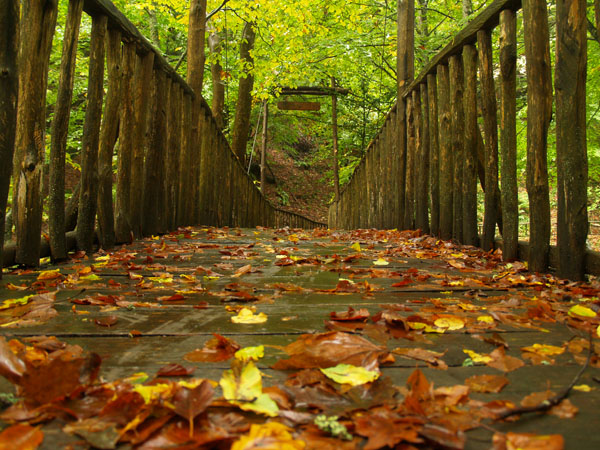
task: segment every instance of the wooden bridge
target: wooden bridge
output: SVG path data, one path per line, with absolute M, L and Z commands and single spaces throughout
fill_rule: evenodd
M 398 99 L 338 201 L 331 205 L 328 226 L 274 208 L 254 185 L 218 127 L 205 100 L 189 86 L 119 10 L 109 0 L 71 0 L 65 30 L 58 97 L 50 134 L 49 236 L 42 237 L 42 169 L 46 152 L 45 98 L 49 55 L 57 18 L 57 1 L 0 1 L 0 228 L 3 232 L 10 179 L 13 173 L 13 214 L 18 242 L 1 250 L 6 272 L 1 292 L 0 323 L 3 335 L 20 341 L 0 340 L 0 371 L 24 400 L 0 415 L 4 421 L 44 425 L 44 449 L 82 443 L 104 449 L 128 444 L 140 448 L 230 448 L 258 448 L 238 442 L 258 423 L 275 423 L 284 428 L 263 430 L 273 448 L 361 448 L 409 447 L 476 448 L 512 448 L 598 448 L 598 349 L 600 285 L 593 281 L 574 283 L 545 274 L 555 268 L 559 276 L 578 282 L 600 273 L 600 255 L 588 250 L 586 118 L 587 6 L 583 0 L 557 1 L 556 61 L 551 65 L 546 1 L 495 0 L 415 76 L 411 37 L 404 33 L 415 14 L 413 1 L 398 2 Z M 83 12 L 92 17 L 87 108 L 82 140 L 82 170 L 75 232 L 68 229 L 65 208 L 65 150 L 73 88 L 76 44 Z M 153 375 L 166 363 L 192 362 L 200 377 L 218 382 L 235 350 L 261 344 L 267 347 L 267 357 L 255 364 L 272 378 L 253 398 L 230 397 L 224 387 L 213 396 L 212 384 L 180 384 L 158 377 L 159 382 L 130 378 L 137 371 Z M 519 242 L 516 161 L 516 75 L 521 55 L 525 57 L 527 78 L 527 187 L 530 203 L 530 242 Z M 557 132 L 558 218 L 557 247 L 550 246 L 550 208 L 546 137 L 554 109 Z M 311 370 L 333 367 L 341 361 L 385 377 L 350 388 Z M 40 439 L 37 428 L 14 424 L 0 435 L 0 443 Z M 331 438 L 332 429 L 315 423 L 317 415 L 337 416 L 350 434 L 348 441 Z M 267 315 L 267 323 L 235 325 L 233 313 L 253 317 L 252 308 Z M 79 346 L 101 355 L 108 384 L 95 381 L 98 356 L 84 356 Z M 494 72 L 492 37 L 500 27 L 499 78 Z M 523 15 L 524 55 L 517 54 L 517 12 Z M 477 223 L 477 195 L 484 196 L 485 211 L 481 235 Z M 503 421 L 503 415 L 523 417 L 533 410 L 538 420 Z M 233 378 L 255 365 L 233 363 Z M 112 162 L 118 140 L 118 173 L 113 181 Z M 59 265 L 36 269 L 46 255 Z M 210 352 L 227 355 L 221 360 L 205 359 Z M 53 378 L 63 371 L 69 380 L 57 384 Z M 149 101 L 148 86 L 153 86 L 157 99 Z M 540 415 L 552 405 L 554 416 Z M 270 406 L 255 406 L 259 396 Z M 547 437 L 525 437 L 524 431 Z M 105 70 L 109 88 L 104 96 Z M 4 393 L 13 388 L 3 380 Z

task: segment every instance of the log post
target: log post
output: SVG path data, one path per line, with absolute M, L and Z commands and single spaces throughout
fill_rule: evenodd
M 191 194 L 190 188 L 191 178 L 189 175 L 191 160 L 192 145 L 191 140 L 191 121 L 193 104 L 196 100 L 192 98 L 192 96 L 186 92 L 184 96 L 182 104 L 181 119 L 182 124 L 181 133 L 181 145 L 178 181 L 178 226 L 187 226 L 191 224 L 189 206 L 189 198 Z
M 404 229 L 414 229 L 415 199 L 415 161 L 416 145 L 415 136 L 416 132 L 415 125 L 415 103 L 413 98 L 414 90 L 406 101 L 407 134 L 406 157 L 405 201 L 404 218 Z
M 500 57 L 501 91 L 500 145 L 502 154 L 501 181 L 502 215 L 503 259 L 507 261 L 518 259 L 518 241 L 519 225 L 518 202 L 517 165 L 516 120 L 516 71 L 517 49 L 516 26 L 516 13 L 510 10 L 503 10 L 500 15 Z
M 156 97 L 151 113 L 152 118 L 149 143 L 145 159 L 142 204 L 141 214 L 143 235 L 148 236 L 160 234 L 165 232 L 164 225 L 165 206 L 164 202 L 165 180 L 166 123 L 167 116 L 166 111 L 167 100 L 166 95 L 166 72 L 157 68 L 154 72 L 154 90 Z
M 181 114 L 180 114 L 183 96 L 183 90 L 179 84 L 174 79 L 171 84 L 171 90 L 169 98 L 169 113 L 167 143 L 167 192 L 168 230 L 175 230 L 177 227 L 178 188 L 177 183 L 179 161 L 181 149 Z
M 117 182 L 115 205 L 115 235 L 117 243 L 123 243 L 132 241 L 132 233 L 130 199 L 133 146 L 138 144 L 134 141 L 135 117 L 133 107 L 134 71 L 136 56 L 134 43 L 126 42 L 123 47 L 122 64 L 120 121 L 119 130 L 119 140 Z
M 464 82 L 465 89 L 464 94 L 464 141 L 465 145 L 463 183 L 463 242 L 468 245 L 479 246 L 477 207 L 477 151 L 479 130 L 477 120 L 477 49 L 472 45 L 468 45 L 463 48 Z
M 427 190 L 420 191 L 424 184 L 425 176 L 423 163 L 426 157 L 424 146 L 424 140 L 423 119 L 420 88 L 418 85 L 412 93 L 413 98 L 414 112 L 415 142 L 414 168 L 415 178 L 414 189 L 415 187 L 415 228 L 419 229 L 423 232 L 429 232 L 425 230 L 428 226 L 427 195 Z
M 588 228 L 587 203 L 588 165 L 586 135 L 586 86 L 587 64 L 587 33 L 586 2 L 582 0 L 558 0 L 557 5 L 557 26 L 555 80 L 556 102 L 556 137 L 558 194 L 558 227 L 559 275 L 574 280 L 583 280 L 585 276 L 585 259 Z
M 484 205 L 484 220 L 482 244 L 482 248 L 487 251 L 493 249 L 497 217 L 496 199 L 498 195 L 498 144 L 497 109 L 496 95 L 493 70 L 493 54 L 491 36 L 491 31 L 481 30 L 477 33 L 479 54 L 483 123 L 484 121 L 485 163 L 485 183 L 486 187 Z
M 69 3 L 64 33 L 58 90 L 51 131 L 51 142 L 49 176 L 49 197 L 48 201 L 49 211 L 49 231 L 51 256 L 53 261 L 65 260 L 67 256 L 65 213 L 65 159 L 75 71 L 78 39 L 83 8 L 83 0 L 73 0 Z
M 46 98 L 49 60 L 57 17 L 57 0 L 24 0 L 22 4 L 21 24 L 20 28 L 19 69 L 17 123 L 13 164 L 13 200 L 12 209 L 16 227 L 17 243 L 16 262 L 29 266 L 38 266 L 39 262 L 42 220 L 42 198 L 41 194 L 42 172 L 45 156 Z
M 260 167 L 260 186 L 261 192 L 265 193 L 266 183 L 266 159 L 268 139 L 268 130 L 269 108 L 268 102 L 264 100 L 263 105 L 263 109 L 264 113 L 261 154 Z
M 453 162 L 453 223 L 452 232 L 453 238 L 459 242 L 463 242 L 463 178 L 465 154 L 465 127 L 464 104 L 464 72 L 461 55 L 453 55 L 449 59 L 450 102 L 452 130 L 451 139 L 451 143 Z
M 6 212 L 11 173 L 11 162 L 13 158 L 17 120 L 18 70 L 19 27 L 19 0 L 0 0 L 0 161 L 7 162 L 0 165 L 0 280 L 2 276 L 3 256 Z
M 338 130 L 337 107 L 337 96 L 335 91 L 332 96 L 332 130 L 333 152 L 333 156 L 332 160 L 334 181 L 334 185 L 335 201 L 338 201 L 340 197 L 339 172 L 338 151 Z M 336 82 L 334 77 L 331 77 L 331 86 L 334 91 L 336 87 Z M 265 122 L 267 116 L 265 114 Z
M 547 6 L 545 0 L 523 0 L 523 12 L 525 47 L 528 88 L 527 93 L 528 115 L 527 130 L 527 186 L 530 208 L 529 270 L 536 272 L 544 272 L 548 266 L 550 231 L 550 212 L 547 158 L 547 136 L 552 114 L 552 87 Z
M 435 74 L 428 74 L 427 79 L 428 103 L 427 103 L 429 118 L 430 152 L 430 157 L 429 172 L 427 176 L 429 184 L 431 211 L 431 234 L 435 236 L 439 236 L 439 209 L 440 205 L 439 176 L 439 144 L 438 111 L 437 80 Z
M 438 112 L 439 134 L 439 184 L 440 210 L 439 215 L 440 237 L 446 240 L 451 239 L 452 235 L 453 219 L 453 162 L 451 144 L 451 118 L 449 84 L 449 70 L 447 65 L 439 65 L 437 69 L 438 91 L 438 96 L 439 108 Z
M 82 163 L 81 182 L 76 233 L 77 243 L 78 248 L 89 253 L 93 252 L 98 195 L 98 157 L 101 122 L 102 115 L 105 53 L 105 43 L 108 18 L 104 14 L 92 17 L 88 87 L 88 102 L 83 130 L 81 156 Z
M 117 29 L 109 29 L 106 45 L 108 81 L 108 90 L 106 98 L 100 137 L 99 156 L 99 180 L 98 203 L 98 217 L 99 237 L 101 248 L 110 249 L 115 244 L 115 235 L 112 188 L 113 184 L 113 171 L 112 166 L 114 149 L 118 135 L 119 121 L 119 112 L 121 97 L 121 32 Z
M 157 94 L 154 90 L 153 76 L 154 52 L 148 52 L 144 55 L 136 58 L 134 81 L 134 113 L 135 117 L 134 132 L 134 143 L 132 157 L 130 195 L 130 223 L 135 237 L 139 239 L 142 235 L 142 217 L 144 180 L 144 158 L 148 143 L 148 122 L 152 104 L 151 100 Z

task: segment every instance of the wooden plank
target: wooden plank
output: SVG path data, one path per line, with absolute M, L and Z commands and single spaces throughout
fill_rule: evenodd
M 429 116 L 430 152 L 430 160 L 428 178 L 431 201 L 431 225 L 430 232 L 435 236 L 439 235 L 439 209 L 440 205 L 439 176 L 439 142 L 437 80 L 435 74 L 428 74 L 427 79 L 428 102 Z
M 414 229 L 415 219 L 415 184 L 416 140 L 415 102 L 416 95 L 414 95 L 406 100 L 407 134 L 406 157 L 405 200 L 405 204 L 403 225 L 404 229 Z M 414 90 L 413 94 L 417 94 Z
M 587 2 L 580 0 L 566 0 L 557 2 L 557 27 L 555 77 L 556 107 L 556 141 L 557 163 L 559 275 L 575 280 L 584 280 L 586 244 L 588 231 L 587 197 L 588 167 L 586 132 L 586 87 L 587 65 L 587 23 L 586 12 Z
M 105 54 L 105 44 L 107 28 L 107 16 L 102 15 L 93 17 L 92 24 L 88 84 L 88 100 L 81 144 L 81 188 L 79 201 L 76 234 L 78 248 L 92 254 L 94 244 L 96 217 L 98 197 L 98 156 L 102 113 Z
M 516 15 L 513 11 L 505 10 L 500 15 L 500 62 L 501 84 L 501 111 L 500 130 L 502 162 L 501 172 L 502 222 L 502 234 L 505 245 L 503 249 L 503 258 L 506 262 L 517 258 L 519 223 L 518 200 L 517 167 L 516 110 L 516 68 L 517 54 Z
M 465 45 L 474 44 L 477 40 L 477 33 L 481 30 L 490 30 L 494 28 L 498 25 L 500 12 L 506 8 L 517 12 L 521 7 L 522 0 L 496 0 L 471 21 L 467 26 L 454 36 L 452 40 L 445 46 L 443 50 L 436 54 L 415 79 L 404 91 L 402 95 L 405 99 L 415 87 L 422 83 L 428 75 L 435 72 L 438 65 L 447 63 L 449 57 L 456 54 L 460 53 Z
M 283 110 L 290 111 L 288 110 L 305 111 L 320 111 L 321 107 L 321 104 L 317 102 L 289 102 L 278 102 L 277 106 L 279 110 Z
M 453 215 L 452 236 L 459 242 L 463 242 L 463 177 L 465 157 L 465 126 L 464 103 L 464 71 L 461 55 L 454 55 L 449 58 L 450 99 L 451 121 L 451 143 L 453 162 Z
M 530 236 L 529 269 L 535 272 L 543 272 L 547 269 L 550 234 L 550 212 L 547 158 L 547 137 L 552 114 L 552 89 L 547 2 L 540 0 L 526 0 L 523 5 L 523 13 L 528 90 L 527 91 L 528 118 L 527 125 L 527 185 L 530 207 Z
M 439 134 L 439 188 L 440 206 L 439 217 L 440 237 L 447 240 L 451 239 L 452 235 L 453 217 L 453 193 L 452 189 L 453 181 L 453 160 L 451 150 L 451 118 L 449 84 L 449 71 L 448 66 L 440 65 L 437 72 L 438 96 L 439 107 L 438 112 Z
M 496 200 L 498 196 L 498 144 L 497 109 L 496 93 L 494 80 L 493 59 L 493 52 L 491 38 L 491 31 L 481 30 L 478 34 L 478 41 L 482 111 L 484 127 L 485 165 L 485 182 L 484 217 L 482 247 L 486 251 L 492 249 L 495 236 L 497 217 Z

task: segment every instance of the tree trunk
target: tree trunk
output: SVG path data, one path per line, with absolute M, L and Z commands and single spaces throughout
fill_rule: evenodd
M 500 17 L 500 57 L 501 87 L 501 114 L 500 129 L 502 161 L 501 176 L 502 212 L 503 260 L 508 261 L 518 259 L 518 239 L 519 225 L 518 202 L 517 165 L 516 123 L 516 70 L 517 50 L 516 27 L 516 14 L 509 10 L 504 10 Z
M 545 272 L 548 265 L 550 231 L 550 213 L 547 159 L 547 142 L 548 130 L 552 115 L 552 88 L 547 5 L 545 0 L 523 0 L 523 13 L 526 61 L 528 87 L 527 94 L 528 113 L 527 132 L 527 186 L 530 208 L 530 225 L 529 270 L 536 272 Z
M 205 43 L 206 21 L 206 14 L 207 0 L 190 0 L 188 34 L 188 42 L 187 53 L 188 57 L 187 78 L 188 83 L 197 96 L 201 96 L 203 83 L 205 58 Z
M 332 126 L 333 148 L 333 169 L 334 183 L 335 201 L 339 201 L 340 195 L 339 173 L 338 150 L 338 130 L 337 107 L 337 97 L 334 92 L 332 96 Z M 332 89 L 336 89 L 336 83 L 335 78 L 331 77 L 331 83 Z
M 119 119 L 119 112 L 121 96 L 121 32 L 112 28 L 108 33 L 108 38 L 106 42 L 107 57 L 108 89 L 101 131 L 99 153 L 99 176 L 98 209 L 99 238 L 101 247 L 109 250 L 115 244 L 115 236 L 112 187 L 113 183 L 113 173 L 112 166 L 114 149 L 118 135 Z
M 81 156 L 82 161 L 81 190 L 79 199 L 78 216 L 76 234 L 78 248 L 89 253 L 93 251 L 95 223 L 98 197 L 98 162 L 99 142 L 102 112 L 105 50 L 105 43 L 107 27 L 107 16 L 99 15 L 93 17 L 91 34 L 88 88 L 88 102 L 83 130 Z
M 498 141 L 497 118 L 497 105 L 493 71 L 493 57 L 490 31 L 482 30 L 477 33 L 478 41 L 481 85 L 482 111 L 484 124 L 485 154 L 485 205 L 482 248 L 487 251 L 493 249 L 496 228 L 497 216 L 496 200 L 498 196 Z
M 19 0 L 0 0 L 0 160 L 4 163 L 0 165 L 0 280 L 2 276 L 2 269 L 6 213 L 11 174 L 11 162 L 13 158 L 17 120 L 18 71 L 17 61 L 19 44 Z
M 266 185 L 266 160 L 268 137 L 268 130 L 269 108 L 268 101 L 264 101 L 264 117 L 263 126 L 262 145 L 261 150 L 260 173 L 260 185 L 261 191 L 264 196 Z
M 17 239 L 16 263 L 33 266 L 39 265 L 40 243 L 42 220 L 42 173 L 45 157 L 46 99 L 49 60 L 57 17 L 57 0 L 23 0 L 20 35 L 25 38 L 20 40 L 19 57 L 19 83 L 16 138 L 13 168 L 13 215 L 15 219 Z
M 586 2 L 582 0 L 558 0 L 557 5 L 557 20 L 555 80 L 556 104 L 556 139 L 558 187 L 558 228 L 559 276 L 581 281 L 585 275 L 585 265 L 586 243 L 588 231 L 587 202 L 588 164 L 586 138 L 586 86 L 587 64 Z
M 225 101 L 225 83 L 223 79 L 223 69 L 219 59 L 215 59 L 211 66 L 212 84 L 212 102 L 211 106 L 212 112 L 218 127 L 222 131 L 225 127 L 225 117 L 224 113 Z M 221 43 L 222 41 L 221 36 L 216 32 L 212 32 L 208 39 L 209 49 L 215 58 L 220 58 L 222 47 Z
M 132 232 L 130 200 L 132 161 L 134 142 L 135 116 L 133 108 L 134 71 L 136 56 L 134 43 L 126 43 L 123 47 L 122 75 L 121 86 L 121 102 L 119 136 L 118 166 L 117 173 L 117 185 L 115 207 L 115 235 L 117 244 L 131 241 Z
M 251 23 L 246 23 L 242 33 L 242 40 L 240 46 L 240 58 L 243 63 L 244 70 L 240 76 L 238 95 L 232 141 L 232 150 L 238 157 L 243 164 L 246 157 L 246 149 L 250 127 L 250 118 L 252 103 L 252 91 L 254 82 L 253 69 L 253 59 L 249 53 L 254 48 L 255 36 L 255 32 Z
M 74 81 L 79 33 L 83 7 L 83 0 L 71 0 L 69 4 L 63 41 L 60 75 L 57 99 L 54 111 L 51 133 L 50 165 L 49 174 L 49 230 L 51 255 L 53 261 L 65 260 L 67 256 L 65 217 L 65 158 Z

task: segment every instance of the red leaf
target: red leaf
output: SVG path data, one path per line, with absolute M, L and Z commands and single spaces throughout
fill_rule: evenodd
M 39 428 L 21 424 L 17 424 L 4 429 L 0 434 L 0 449 L 5 450 L 35 450 L 40 446 L 44 438 L 44 434 Z
M 157 373 L 157 376 L 168 377 L 177 377 L 188 376 L 192 375 L 196 368 L 186 368 L 179 364 L 170 364 L 160 368 Z
M 234 341 L 226 338 L 218 334 L 213 334 L 214 338 L 205 343 L 204 347 L 201 349 L 197 349 L 185 355 L 184 359 L 191 362 L 218 362 L 230 359 L 241 346 Z

